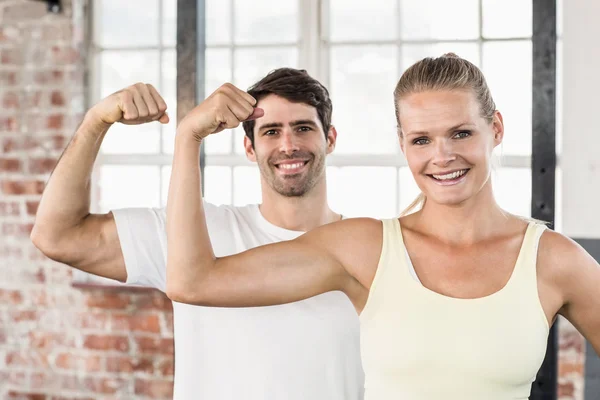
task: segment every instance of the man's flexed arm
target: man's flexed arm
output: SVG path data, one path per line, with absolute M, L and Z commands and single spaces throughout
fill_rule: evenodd
M 122 281 L 126 281 L 126 270 L 118 238 L 116 226 L 112 214 L 90 214 L 90 202 L 91 176 L 94 163 L 105 135 L 113 124 L 118 122 L 131 125 L 136 125 L 154 121 L 168 124 L 169 118 L 166 113 L 166 104 L 155 88 L 150 85 L 138 83 L 106 97 L 87 112 L 83 120 L 56 166 L 47 184 L 42 197 L 31 236 L 32 241 L 44 254 L 53 259 L 90 273 Z

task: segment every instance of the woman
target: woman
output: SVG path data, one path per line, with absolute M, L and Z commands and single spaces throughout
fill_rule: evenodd
M 498 112 L 481 71 L 469 62 L 451 54 L 434 59 L 426 58 L 405 71 L 394 92 L 399 141 L 413 175 L 422 192 L 422 207 L 416 212 L 393 220 L 350 219 L 323 226 L 292 241 L 256 248 L 231 257 L 214 258 L 203 215 L 200 186 L 198 141 L 210 134 L 262 115 L 252 98 L 238 89 L 218 98 L 208 98 L 182 121 L 178 130 L 167 212 L 168 257 L 167 294 L 176 302 L 226 307 L 271 305 L 295 301 L 329 291 L 344 291 L 360 315 L 363 364 L 366 376 L 365 399 L 526 399 L 543 359 L 550 325 L 560 313 L 570 320 L 600 354 L 600 268 L 597 262 L 574 242 L 540 224 L 503 212 L 494 199 L 490 177 L 492 150 L 502 142 L 504 131 L 502 115 Z

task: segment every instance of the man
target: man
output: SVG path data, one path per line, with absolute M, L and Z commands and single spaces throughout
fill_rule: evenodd
M 279 306 L 244 308 L 220 308 L 192 306 L 174 302 L 175 370 L 174 399 L 245 399 L 252 400 L 277 399 L 346 400 L 363 399 L 363 375 L 359 352 L 359 327 L 356 312 L 346 296 L 340 292 L 332 292 L 302 301 Z M 262 204 L 242 207 L 205 205 L 207 224 L 217 257 L 234 254 L 259 245 L 295 238 L 306 231 L 343 218 L 328 208 L 324 159 L 335 147 L 337 133 L 331 123 L 332 106 L 327 90 L 304 71 L 284 68 L 271 72 L 248 91 L 248 95 L 258 101 L 253 118 L 243 123 L 246 134 L 244 141 L 247 157 L 258 164 L 261 176 Z M 136 84 L 106 98 L 89 110 L 50 178 L 41 201 L 32 235 L 33 242 L 49 257 L 87 272 L 125 282 L 166 290 L 166 213 L 164 209 L 119 209 L 103 215 L 92 215 L 89 210 L 90 196 L 89 190 L 92 168 L 103 138 L 113 123 L 140 124 L 153 121 L 168 122 L 164 100 L 151 85 Z M 226 83 L 203 102 L 204 108 L 213 109 L 236 88 Z M 181 122 L 177 130 L 188 130 L 208 113 L 198 112 L 199 107 Z

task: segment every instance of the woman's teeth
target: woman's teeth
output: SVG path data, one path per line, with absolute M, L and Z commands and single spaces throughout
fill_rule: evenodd
M 456 179 L 464 175 L 468 170 L 469 169 L 463 169 L 465 170 L 455 171 L 455 172 L 443 175 L 432 175 L 435 179 L 440 180 L 449 180 Z

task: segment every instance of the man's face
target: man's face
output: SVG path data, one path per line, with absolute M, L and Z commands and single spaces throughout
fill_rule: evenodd
M 257 107 L 264 109 L 264 116 L 256 120 L 254 131 L 254 149 L 249 139 L 245 137 L 245 147 L 248 158 L 258 164 L 262 179 L 271 189 L 286 197 L 304 196 L 314 188 L 325 176 L 325 157 L 335 148 L 336 133 L 332 127 L 326 137 L 316 109 L 304 103 L 294 103 L 276 95 L 271 94 L 259 100 Z

